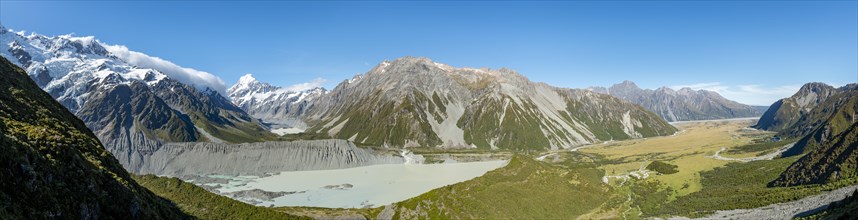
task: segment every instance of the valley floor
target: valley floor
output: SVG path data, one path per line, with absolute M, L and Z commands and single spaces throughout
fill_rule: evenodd
M 421 189 L 439 188 L 423 193 L 411 190 L 409 196 L 345 206 L 335 205 L 327 207 L 366 207 L 362 208 L 326 208 L 293 206 L 302 204 L 322 207 L 322 203 L 278 203 L 276 199 L 256 203 L 266 205 L 290 205 L 273 209 L 280 212 L 326 219 L 338 217 L 355 218 L 405 218 L 561 218 L 576 217 L 584 219 L 695 218 L 722 218 L 791 217 L 805 214 L 841 197 L 857 187 L 858 181 L 849 179 L 826 185 L 798 187 L 767 187 L 769 183 L 799 157 L 780 158 L 779 154 L 796 140 L 769 141 L 773 133 L 747 128 L 753 123 L 753 119 L 685 122 L 673 124 L 682 130 L 671 136 L 622 141 L 613 141 L 570 149 L 541 152 L 506 152 L 471 150 L 411 149 L 426 159 L 424 163 L 440 166 L 451 163 L 502 159 L 510 162 L 479 171 L 474 179 L 465 178 Z M 254 187 L 271 191 L 291 191 L 305 200 L 319 199 L 324 195 L 326 201 L 373 201 L 379 194 L 394 193 L 389 190 L 376 190 L 358 194 L 338 193 L 359 188 L 356 181 L 316 181 L 325 178 L 317 175 L 323 173 L 346 177 L 345 169 L 320 172 L 294 173 L 308 176 L 299 177 L 293 175 L 291 179 L 311 179 L 317 183 L 309 190 L 324 191 L 330 194 L 314 194 L 295 188 L 285 188 L 272 177 L 257 178 L 253 181 L 235 184 L 226 181 L 225 188 L 210 190 L 227 192 L 248 190 Z M 240 195 L 272 196 L 259 191 L 245 193 Z M 458 172 L 454 169 L 441 172 L 446 174 Z M 662 167 L 651 166 L 657 160 Z M 290 181 L 293 186 L 299 182 Z

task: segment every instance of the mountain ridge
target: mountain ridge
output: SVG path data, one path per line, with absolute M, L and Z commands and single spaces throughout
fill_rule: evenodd
M 315 97 L 304 105 L 305 112 L 295 115 L 308 125 L 307 132 L 323 134 L 364 144 L 393 147 L 429 147 L 507 149 L 535 149 L 562 148 L 615 139 L 637 138 L 671 134 L 676 130 L 659 118 L 645 110 L 634 105 L 606 95 L 602 95 L 583 90 L 552 87 L 544 83 L 531 82 L 524 76 L 510 69 L 491 69 L 457 68 L 420 57 L 403 57 L 395 60 L 382 62 L 367 72 L 341 82 L 333 89 Z M 580 110 L 584 108 L 602 113 L 596 116 L 587 115 Z M 270 87 L 260 86 L 260 94 Z M 532 142 L 524 143 L 525 138 Z
M 0 86 L 4 91 L 0 93 L 0 141 L 2 150 L 0 167 L 9 172 L 0 172 L 0 198 L 0 216 L 25 219 L 64 218 L 92 219 L 107 218 L 134 219 L 189 219 L 170 203 L 137 184 L 88 129 L 84 123 L 35 84 L 22 69 L 15 66 L 5 58 L 0 57 Z
M 82 119 L 104 144 L 107 149 L 114 153 L 124 166 L 133 166 L 134 158 L 145 156 L 146 152 L 157 148 L 165 142 L 203 141 L 236 143 L 275 139 L 276 135 L 267 131 L 266 126 L 248 115 L 214 90 L 207 87 L 203 89 L 178 81 L 186 79 L 172 77 L 157 69 L 139 67 L 122 59 L 93 37 L 73 37 L 69 35 L 51 37 L 35 34 L 25 35 L 2 29 L 0 33 L 0 44 L 4 45 L 0 55 L 21 66 L 36 83 L 65 107 Z
M 634 82 L 627 80 L 620 83 L 615 84 L 607 88 L 603 87 L 590 87 L 586 89 L 599 93 L 611 95 L 619 98 L 642 106 L 654 112 L 666 120 L 671 121 L 709 120 L 718 119 L 749 117 L 755 117 L 762 114 L 758 107 L 750 106 L 726 99 L 716 92 L 705 90 L 695 90 L 686 87 L 676 90 L 666 87 L 661 87 L 655 90 L 649 89 L 641 89 Z
M 853 83 L 836 89 L 834 94 L 830 95 L 807 111 L 802 111 L 801 117 L 791 125 L 781 130 L 778 134 L 785 137 L 796 137 L 800 138 L 793 148 L 784 153 L 783 156 L 792 156 L 804 154 L 799 160 L 794 163 L 775 180 L 769 184 L 773 186 L 790 186 L 828 183 L 858 175 L 855 169 L 858 164 L 856 160 L 858 156 L 858 84 Z M 807 91 L 803 89 L 795 94 L 806 94 Z

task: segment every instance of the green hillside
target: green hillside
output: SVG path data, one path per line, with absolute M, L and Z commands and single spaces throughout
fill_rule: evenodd
M 99 141 L 82 122 L 34 83 L 24 71 L 2 58 L 0 64 L 0 113 L 0 171 L 0 219 L 44 219 L 49 218 L 72 219 L 182 219 L 187 217 L 167 201 L 138 185 L 111 154 L 102 147 Z

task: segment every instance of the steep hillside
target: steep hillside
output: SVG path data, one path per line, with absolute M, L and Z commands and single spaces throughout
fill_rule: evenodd
M 856 114 L 858 114 L 858 84 L 851 84 L 837 89 L 835 93 L 812 109 L 806 112 L 792 125 L 781 130 L 778 135 L 790 138 L 801 138 L 797 143 L 795 147 L 789 151 L 785 152 L 784 156 L 791 156 L 807 152 L 826 142 L 847 129 L 856 121 Z
M 318 98 L 309 105 L 310 110 L 301 117 L 310 125 L 308 132 L 324 134 L 365 144 L 398 147 L 426 146 L 433 147 L 474 147 L 490 149 L 535 149 L 562 148 L 603 141 L 647 137 L 672 134 L 676 129 L 648 111 L 610 96 L 597 94 L 587 91 L 552 87 L 543 83 L 534 83 L 516 72 L 506 69 L 494 70 L 484 69 L 456 68 L 423 58 L 404 57 L 391 62 L 385 61 L 367 73 L 341 83 L 334 89 Z
M 655 90 L 647 89 L 641 89 L 637 85 L 630 81 L 625 81 L 607 88 L 601 87 L 590 87 L 589 90 L 600 93 L 608 94 L 639 105 L 657 114 L 668 121 L 706 120 L 747 117 L 756 117 L 762 114 L 758 107 L 746 105 L 726 99 L 715 92 L 704 90 L 693 90 L 689 88 L 684 88 L 677 91 L 664 87 Z
M 858 176 L 858 123 L 853 122 L 846 130 L 830 138 L 823 141 L 807 154 L 794 163 L 769 185 L 776 186 L 791 186 L 813 184 L 822 184 L 831 182 L 840 179 L 854 177 Z
M 754 128 L 772 131 L 780 131 L 790 127 L 800 119 L 803 115 L 811 110 L 817 105 L 838 92 L 834 87 L 821 83 L 807 83 L 801 87 L 797 93 L 790 97 L 782 99 L 772 104 L 769 108 L 761 117 L 757 124 L 753 126 Z
M 45 219 L 49 218 L 70 219 L 175 219 L 188 218 L 168 202 L 139 186 L 87 128 L 84 123 L 37 86 L 24 71 L 4 58 L 0 58 L 0 105 L 0 165 L 0 197 L 0 219 Z
M 793 164 L 769 185 L 780 186 L 788 186 L 826 183 L 840 179 L 858 176 L 856 172 L 858 157 L 858 117 L 858 84 L 849 84 L 834 91 L 831 95 L 817 103 L 812 109 L 803 112 L 800 118 L 789 127 L 783 128 L 779 134 L 785 137 L 802 137 L 793 148 L 784 153 L 784 157 L 808 153 Z

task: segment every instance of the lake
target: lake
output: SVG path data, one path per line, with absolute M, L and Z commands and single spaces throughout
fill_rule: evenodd
M 394 164 L 376 165 L 344 169 L 282 172 L 274 175 L 263 177 L 244 176 L 240 177 L 209 176 L 213 178 L 226 178 L 230 181 L 225 184 L 215 184 L 220 186 L 217 190 L 222 194 L 256 189 L 271 192 L 286 192 L 293 193 L 267 200 L 256 200 L 257 205 L 268 206 L 306 206 L 336 208 L 348 208 L 377 207 L 408 199 L 420 195 L 433 189 L 468 180 L 482 175 L 489 171 L 506 165 L 507 161 L 492 161 L 460 163 L 426 164 Z

